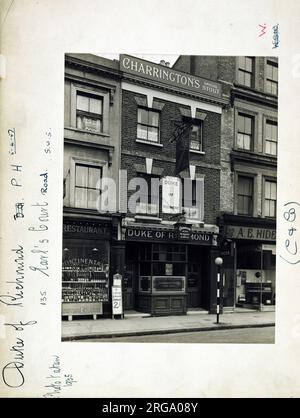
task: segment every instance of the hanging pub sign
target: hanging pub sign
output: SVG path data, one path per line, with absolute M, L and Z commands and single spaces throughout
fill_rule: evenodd
M 181 182 L 179 178 L 175 177 L 167 176 L 162 179 L 162 213 L 176 214 L 181 211 L 180 203 L 181 189 Z

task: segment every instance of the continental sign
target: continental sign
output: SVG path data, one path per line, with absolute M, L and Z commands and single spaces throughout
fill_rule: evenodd
M 149 80 L 162 82 L 171 86 L 185 89 L 193 92 L 221 98 L 221 84 L 208 80 L 189 74 L 180 72 L 168 67 L 142 60 L 138 58 L 126 55 L 120 55 L 120 67 L 121 71 L 142 77 L 149 79 Z

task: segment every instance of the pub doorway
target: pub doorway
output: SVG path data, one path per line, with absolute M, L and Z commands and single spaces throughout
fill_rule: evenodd
M 204 249 L 200 246 L 196 245 L 188 245 L 187 279 L 187 305 L 188 309 L 209 309 L 209 274 L 208 270 L 209 260 L 209 254 L 208 250 Z

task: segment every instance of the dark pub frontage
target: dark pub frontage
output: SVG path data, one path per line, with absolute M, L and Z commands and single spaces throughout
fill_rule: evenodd
M 124 277 L 125 293 L 124 297 L 125 303 L 125 309 L 134 309 L 154 315 L 186 314 L 187 310 L 196 308 L 209 311 L 211 308 L 211 296 L 214 270 L 211 266 L 214 262 L 216 235 L 209 231 L 193 230 L 191 225 L 178 223 L 172 227 L 164 225 L 128 225 L 125 230 L 126 250 L 126 264 Z

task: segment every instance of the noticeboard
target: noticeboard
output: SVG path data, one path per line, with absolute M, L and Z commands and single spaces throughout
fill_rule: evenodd
M 122 293 L 122 288 L 119 286 L 112 286 L 112 314 L 115 315 L 122 315 L 123 313 Z

